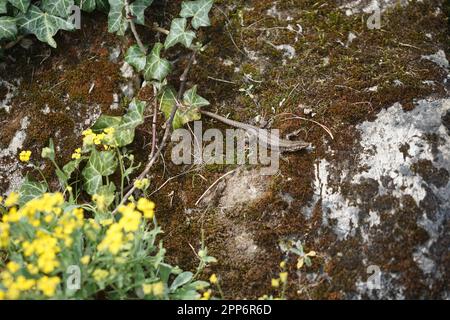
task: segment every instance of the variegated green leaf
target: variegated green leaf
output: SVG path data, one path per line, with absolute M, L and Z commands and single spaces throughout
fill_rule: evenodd
M 169 35 L 167 37 L 164 45 L 166 49 L 167 49 L 179 43 L 183 44 L 184 46 L 188 48 L 191 46 L 192 42 L 196 35 L 193 31 L 186 31 L 187 19 L 185 18 L 177 18 L 172 21 Z
M 118 126 L 115 131 L 115 139 L 118 146 L 125 146 L 133 142 L 135 133 L 135 128 L 144 122 L 143 114 L 146 104 L 143 102 L 136 99 L 133 99 L 129 106 L 127 113 L 123 117 L 121 122 Z
M 76 0 L 75 3 L 79 6 L 81 10 L 88 12 L 91 12 L 95 10 L 96 6 L 96 0 Z
M 43 12 L 37 7 L 32 4 L 27 13 L 19 18 L 18 24 L 20 28 L 26 32 L 34 34 L 40 41 L 48 43 L 52 47 L 56 48 L 56 43 L 53 37 L 59 30 L 74 30 L 74 25 L 62 18 Z
M 124 35 L 126 30 L 127 30 L 128 24 L 125 13 L 125 2 L 122 0 L 109 0 L 110 10 L 108 16 L 108 31 L 112 33 L 116 33 L 119 35 Z
M 214 0 L 198 0 L 194 1 L 186 1 L 182 2 L 182 8 L 180 16 L 185 18 L 192 17 L 192 22 L 191 22 L 193 29 L 197 29 L 200 27 L 205 27 L 210 26 L 210 20 L 208 14 L 212 7 Z
M 117 116 L 100 115 L 100 116 L 92 127 L 91 129 L 95 131 L 100 131 L 105 129 L 109 127 L 117 127 L 121 122 L 122 117 L 118 116 Z
M 43 10 L 49 14 L 61 17 L 66 18 L 68 17 L 70 13 L 70 9 L 74 4 L 74 0 L 42 0 L 41 5 L 42 10 Z
M 38 182 L 32 181 L 27 175 L 19 190 L 20 200 L 19 199 L 19 204 L 21 205 L 35 198 L 39 197 L 47 191 L 47 188 L 46 184 Z
M 183 97 L 183 101 L 185 105 L 198 109 L 204 106 L 206 106 L 210 104 L 207 100 L 197 94 L 197 87 L 196 85 L 184 93 Z
M 100 131 L 105 129 L 109 127 L 114 128 L 114 141 L 110 141 L 115 144 L 119 147 L 125 146 L 133 142 L 134 138 L 135 132 L 136 127 L 143 123 L 144 119 L 143 114 L 146 104 L 140 100 L 134 99 L 129 106 L 126 114 L 122 117 L 100 116 L 92 128 L 94 130 Z
M 8 0 L 12 5 L 18 9 L 23 13 L 25 13 L 29 7 L 30 5 L 31 0 Z
M 65 174 L 68 180 L 71 176 L 74 171 L 78 168 L 80 163 L 85 157 L 83 157 L 81 158 L 72 160 L 63 166 L 62 170 Z
M 144 15 L 146 8 L 150 6 L 153 2 L 153 0 L 137 0 L 130 4 L 130 10 L 131 14 L 135 17 L 134 21 L 139 24 L 144 25 L 145 25 L 145 17 Z
M 136 70 L 140 72 L 141 71 L 145 68 L 146 62 L 146 56 L 144 52 L 142 52 L 142 51 L 138 45 L 133 45 L 128 48 L 128 49 L 125 55 L 125 61 L 129 64 L 133 66 Z
M 106 12 L 106 14 L 109 10 L 109 4 L 108 0 L 96 0 L 96 9 L 101 10 L 99 11 Z
M 8 1 L 6 0 L 0 0 L 0 14 L 4 14 L 7 13 L 7 5 Z
M 16 19 L 12 17 L 5 16 L 1 16 L 3 17 L 0 17 L 0 39 L 12 39 L 16 37 L 17 33 Z
M 186 106 L 179 106 L 174 118 L 172 125 L 175 130 L 182 127 L 187 123 L 201 119 L 201 115 L 198 108 L 194 107 Z M 171 88 L 166 88 L 162 94 L 160 98 L 160 109 L 164 114 L 166 119 L 169 119 L 172 110 L 176 103 L 176 95 L 175 91 Z
M 144 76 L 145 80 L 149 81 L 154 80 L 162 81 L 169 73 L 171 69 L 171 65 L 170 62 L 160 57 L 160 52 L 163 46 L 161 43 L 156 43 L 153 48 L 150 54 L 147 58 L 147 60 L 144 72 Z
M 103 184 L 102 177 L 104 176 L 108 176 L 114 173 L 117 167 L 117 160 L 115 156 L 113 151 L 104 151 L 100 152 L 94 149 L 93 149 L 89 158 L 89 160 L 82 172 L 82 175 L 84 179 L 84 190 L 91 195 L 95 194 L 98 190 Z

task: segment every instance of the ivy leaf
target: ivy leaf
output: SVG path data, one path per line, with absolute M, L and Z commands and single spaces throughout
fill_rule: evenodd
M 183 103 L 193 108 L 198 109 L 204 106 L 206 106 L 210 105 L 209 101 L 208 101 L 202 97 L 197 94 L 197 85 L 196 85 L 184 93 L 183 98 Z
M 125 55 L 125 61 L 136 69 L 139 73 L 141 71 L 145 68 L 146 62 L 146 57 L 144 52 L 142 52 L 142 51 L 138 45 L 133 45 L 128 48 L 128 49 Z
M 133 99 L 129 106 L 126 114 L 122 117 L 105 116 L 105 115 L 100 116 L 92 128 L 94 130 L 102 130 L 111 127 L 115 129 L 114 136 L 114 141 L 117 145 L 119 147 L 125 146 L 133 142 L 136 128 L 138 126 L 144 122 L 143 113 L 146 105 L 145 102 L 135 99 Z
M 43 183 L 37 182 L 30 180 L 28 176 L 27 175 L 19 190 L 20 197 L 19 204 L 21 205 L 35 198 L 39 197 L 47 191 L 47 185 Z
M 96 0 L 96 8 L 101 11 L 107 13 L 108 13 L 109 9 L 109 4 L 108 0 Z
M 42 3 L 41 8 L 46 12 L 52 15 L 58 16 L 63 18 L 67 18 L 69 16 L 70 12 L 70 8 L 74 5 L 74 1 L 72 0 L 42 0 Z M 95 1 L 94 4 L 95 6 Z
M 85 11 L 86 12 L 91 12 L 95 10 L 96 8 L 102 11 L 107 12 L 108 12 L 109 6 L 108 0 L 75 0 L 75 4 L 79 6 L 81 10 Z
M 76 0 L 75 2 L 80 8 L 82 10 L 86 12 L 91 12 L 95 10 L 96 6 L 96 1 L 94 0 Z
M 181 128 L 184 124 L 201 119 L 201 115 L 197 107 L 187 106 L 179 106 L 174 118 L 172 125 L 174 129 Z M 176 103 L 176 94 L 174 90 L 170 88 L 166 88 L 161 96 L 160 101 L 160 109 L 164 114 L 166 119 L 169 119 L 171 112 L 173 108 Z
M 70 179 L 71 176 L 74 171 L 78 168 L 80 163 L 84 158 L 78 158 L 80 159 L 75 159 L 69 162 L 63 166 L 62 170 L 65 174 L 67 177 L 67 179 Z
M 212 7 L 214 0 L 199 0 L 195 1 L 184 1 L 182 4 L 182 8 L 180 16 L 185 18 L 192 17 L 192 22 L 191 22 L 193 29 L 197 29 L 200 27 L 205 27 L 210 26 L 210 20 L 208 14 Z
M 100 115 L 100 116 L 94 124 L 91 129 L 95 131 L 99 131 L 105 129 L 109 127 L 116 127 L 120 124 L 122 117 L 118 116 L 117 116 Z
M 166 49 L 167 49 L 179 43 L 183 44 L 184 46 L 188 48 L 191 46 L 192 42 L 196 35 L 193 31 L 186 31 L 187 19 L 185 18 L 177 18 L 172 21 L 169 35 L 167 37 L 164 45 Z
M 147 56 L 147 61 L 144 72 L 144 79 L 148 81 L 155 80 L 162 81 L 169 73 L 171 69 L 171 65 L 170 62 L 160 57 L 160 52 L 163 46 L 161 43 L 156 43 L 153 48 L 149 56 Z
M 5 16 L 1 16 L 3 17 L 0 17 L 0 39 L 13 39 L 16 37 L 17 33 L 16 19 L 12 17 Z
M 104 151 L 100 152 L 95 149 L 93 149 L 89 158 L 89 160 L 82 172 L 82 175 L 84 179 L 84 187 L 87 193 L 91 195 L 95 194 L 102 185 L 102 176 L 108 176 L 114 173 L 117 167 L 117 160 L 115 156 L 113 151 Z
M 131 14 L 135 17 L 134 21 L 139 24 L 144 25 L 145 25 L 145 17 L 144 15 L 146 8 L 150 6 L 153 2 L 153 0 L 137 0 L 130 4 L 130 10 Z
M 53 37 L 59 30 L 74 30 L 74 25 L 60 17 L 55 16 L 47 13 L 42 12 L 37 6 L 31 5 L 31 6 L 27 13 L 19 18 L 18 24 L 20 28 L 30 33 L 35 34 L 40 41 L 48 43 L 52 47 L 56 48 L 56 43 Z
M 108 31 L 112 33 L 116 33 L 119 35 L 124 35 L 126 30 L 128 26 L 128 22 L 125 15 L 125 2 L 122 0 L 109 0 L 110 10 L 108 16 Z
M 8 0 L 12 5 L 18 9 L 23 13 L 26 13 L 28 8 L 29 8 L 31 0 Z
M 0 14 L 4 14 L 7 13 L 7 5 L 8 1 L 6 0 L 0 0 Z
M 135 133 L 135 128 L 144 122 L 143 114 L 146 104 L 146 103 L 136 99 L 133 99 L 129 106 L 127 113 L 123 117 L 121 122 L 118 126 L 115 132 L 115 139 L 118 146 L 125 146 L 133 142 Z

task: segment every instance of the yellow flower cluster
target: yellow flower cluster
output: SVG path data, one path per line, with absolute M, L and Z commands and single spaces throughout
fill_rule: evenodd
M 28 162 L 30 159 L 32 152 L 28 150 L 23 150 L 25 151 L 21 151 L 19 155 L 19 158 L 21 162 Z
M 165 291 L 164 284 L 161 282 L 156 282 L 158 283 L 150 284 L 143 284 L 142 288 L 145 295 L 149 295 L 152 294 L 155 296 L 159 297 L 163 296 L 163 295 Z
M 103 143 L 105 146 L 105 148 L 109 146 L 113 146 L 115 145 L 114 141 L 114 137 L 115 129 L 111 127 L 112 128 L 107 128 L 103 130 L 104 131 L 98 134 L 97 134 L 92 131 L 92 129 L 88 129 L 82 132 L 83 138 L 83 145 L 87 146 L 90 145 L 99 145 Z
M 145 198 L 140 198 L 137 203 L 137 208 L 143 213 L 144 217 L 148 219 L 152 219 L 154 215 L 155 203 Z
M 105 270 L 101 269 L 95 269 L 92 275 L 96 282 L 102 282 L 109 276 L 109 272 Z
M 134 185 L 137 189 L 144 190 L 149 186 L 149 180 L 146 178 L 145 178 L 141 180 L 137 179 L 134 183 Z
M 39 278 L 35 279 L 26 278 L 25 276 L 16 274 L 20 271 L 20 265 L 14 261 L 10 261 L 6 267 L 6 271 L 3 271 L 0 275 L 1 284 L 5 287 L 5 291 L 0 291 L 0 300 L 7 299 L 19 299 L 22 293 L 32 290 L 36 289 L 42 292 L 45 296 L 50 297 L 54 296 L 57 287 L 61 281 L 59 277 L 49 277 L 45 275 Z
M 81 157 L 81 148 L 78 148 L 74 150 L 74 152 L 71 157 L 73 159 L 80 159 Z
M 82 228 L 84 223 L 84 218 L 83 209 L 80 208 L 76 208 L 71 211 L 66 212 L 62 215 L 58 221 L 57 225 L 54 230 L 56 238 L 63 240 L 66 247 L 71 247 L 73 242 L 72 236 L 74 232 Z
M 108 251 L 114 255 L 116 255 L 124 246 L 127 242 L 134 239 L 133 233 L 137 231 L 142 221 L 142 216 L 148 219 L 153 219 L 155 204 L 151 201 L 144 198 L 140 198 L 137 203 L 137 206 L 131 202 L 126 205 L 121 205 L 118 210 L 121 215 L 119 222 L 113 222 L 113 220 L 107 221 L 103 220 L 102 223 L 109 226 L 105 236 L 96 249 L 100 251 Z
M 73 241 L 72 236 L 78 229 L 82 228 L 84 223 L 83 209 L 77 208 L 63 212 L 62 207 L 64 200 L 62 193 L 46 193 L 25 203 L 19 209 L 15 206 L 19 199 L 19 194 L 11 193 L 5 201 L 5 206 L 9 207 L 9 211 L 3 215 L 0 225 L 0 248 L 7 248 L 12 244 L 19 247 L 23 255 L 22 267 L 17 262 L 11 261 L 7 264 L 6 269 L 0 273 L 1 285 L 5 289 L 0 291 L 0 298 L 17 299 L 25 292 L 31 290 L 37 290 L 47 297 L 53 296 L 61 280 L 57 277 L 48 275 L 57 271 L 61 264 L 57 255 L 62 251 L 62 246 L 70 247 Z M 24 223 L 34 227 L 12 241 L 10 233 L 11 227 L 17 224 L 19 228 L 23 228 Z M 44 227 L 50 224 L 55 228 L 51 231 Z M 28 278 L 21 273 L 22 268 L 29 274 Z
M 57 238 L 42 231 L 38 231 L 34 240 L 30 242 L 25 240 L 22 244 L 22 247 L 24 252 L 24 256 L 32 260 L 33 260 L 32 256 L 37 257 L 37 267 L 44 273 L 50 273 L 54 271 L 60 264 L 57 258 L 57 254 L 61 251 L 61 248 L 59 247 Z

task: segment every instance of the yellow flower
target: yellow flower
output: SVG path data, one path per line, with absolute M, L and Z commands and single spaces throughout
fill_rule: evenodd
M 107 250 L 113 254 L 117 254 L 121 249 L 124 243 L 124 236 L 122 231 L 122 227 L 119 224 L 115 223 L 116 224 L 112 224 L 106 232 L 106 234 L 104 238 L 97 247 L 98 250 L 101 251 Z
M 17 263 L 13 261 L 10 261 L 6 266 L 6 267 L 11 273 L 15 273 L 20 270 L 20 265 Z
M 123 228 L 125 232 L 133 232 L 137 230 L 138 230 L 141 220 L 141 214 L 137 211 L 133 211 L 130 213 L 124 214 L 120 220 L 119 221 L 119 225 Z
M 6 207 L 10 207 L 16 205 L 19 199 L 19 194 L 15 192 L 11 192 L 7 198 L 6 199 L 4 203 L 4 204 Z
M 272 287 L 277 288 L 278 288 L 280 283 L 280 279 L 272 279 L 271 282 Z
M 92 200 L 96 203 L 98 210 L 103 211 L 105 211 L 107 208 L 106 199 L 105 201 L 105 196 L 96 194 L 95 193 L 92 197 Z
M 96 134 L 90 129 L 88 129 L 82 132 L 83 137 L 84 135 L 83 140 L 83 145 L 92 145 L 94 142 L 95 137 L 96 139 Z
M 280 268 L 285 269 L 286 267 L 286 262 L 285 261 L 281 261 L 280 264 Z
M 52 297 L 55 293 L 57 287 L 60 282 L 60 278 L 58 277 L 52 277 L 44 276 L 37 281 L 37 286 L 38 290 L 42 291 L 47 297 Z
M 161 296 L 163 295 L 165 290 L 164 288 L 164 284 L 161 282 L 156 282 L 158 283 L 153 284 L 153 294 L 156 296 Z
M 101 144 L 103 139 L 104 139 L 106 135 L 103 133 L 99 133 L 101 134 L 96 134 L 93 139 L 93 143 L 96 145 L 97 145 Z
M 144 217 L 148 219 L 152 219 L 154 215 L 154 213 L 155 203 L 149 200 L 144 198 L 140 198 L 137 203 L 137 208 L 142 212 Z
M 281 272 L 279 275 L 280 279 L 282 283 L 286 283 L 287 281 L 288 273 L 286 272 Z
M 30 160 L 31 154 L 32 152 L 28 150 L 25 150 L 20 152 L 19 157 L 20 161 L 24 162 L 28 162 Z
M 76 153 L 76 152 L 72 154 L 71 158 L 74 159 L 80 159 L 81 158 L 81 154 L 80 153 Z
M 212 274 L 209 279 L 210 283 L 212 284 L 216 284 L 218 282 L 218 278 L 217 278 L 216 274 Z
M 45 273 L 50 273 L 54 271 L 59 265 L 59 261 L 56 259 L 56 255 L 55 253 L 51 251 L 47 251 L 39 256 L 38 261 L 38 266 L 41 271 Z
M 134 183 L 134 185 L 137 189 L 144 190 L 149 186 L 149 180 L 146 178 L 145 178 L 141 180 L 137 179 Z
M 38 267 L 34 266 L 36 265 L 31 264 L 27 264 L 27 268 L 28 272 L 32 275 L 36 275 L 39 271 Z
M 90 256 L 86 255 L 84 256 L 80 259 L 80 261 L 83 265 L 87 265 L 90 261 Z
M 35 285 L 36 281 L 33 279 L 28 279 L 23 276 L 19 276 L 16 281 L 15 286 L 18 290 L 22 291 L 26 291 L 29 290 Z
M 94 279 L 98 282 L 102 282 L 104 280 L 109 276 L 109 272 L 105 270 L 101 269 L 96 269 L 93 273 L 93 275 Z
M 107 219 L 104 219 L 99 222 L 101 226 L 108 226 L 110 225 L 115 221 L 111 218 Z
M 209 291 L 205 291 L 203 294 L 202 298 L 199 300 L 209 300 L 211 296 L 211 290 L 207 290 Z
M 153 290 L 153 285 L 151 284 L 143 284 L 142 288 L 145 295 L 151 294 Z

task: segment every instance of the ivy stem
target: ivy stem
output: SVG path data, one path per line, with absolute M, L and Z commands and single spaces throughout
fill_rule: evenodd
M 147 25 L 144 26 L 154 31 L 161 33 L 165 35 L 169 35 L 170 31 L 161 27 L 156 24 L 152 25 L 153 26 L 145 24 Z
M 139 35 L 137 32 L 135 24 L 133 20 L 133 16 L 131 13 L 129 5 L 128 0 L 125 0 L 125 7 L 127 20 L 128 20 L 130 24 L 131 30 L 138 45 L 142 52 L 146 55 L 147 53 L 147 51 L 141 40 Z
M 117 154 L 118 154 L 119 164 L 121 175 L 121 196 L 123 199 L 124 189 L 124 165 L 122 155 L 119 149 L 120 148 L 116 148 Z

